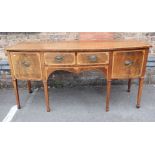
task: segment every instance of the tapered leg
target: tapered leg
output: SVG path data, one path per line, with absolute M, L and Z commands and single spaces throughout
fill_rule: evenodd
M 130 92 L 131 86 L 131 79 L 129 79 L 128 82 L 128 88 L 127 92 Z
M 28 92 L 31 93 L 32 93 L 31 86 L 31 81 L 29 79 L 27 82 Z
M 144 80 L 144 78 L 140 78 L 139 81 L 138 95 L 137 98 L 137 103 L 136 107 L 139 108 L 140 108 L 140 104 L 142 93 L 143 86 Z
M 107 83 L 107 88 L 106 101 L 106 112 L 110 111 L 109 110 L 109 102 L 110 98 L 111 86 L 111 80 L 108 80 Z
M 15 89 L 16 100 L 17 108 L 20 109 L 21 108 L 20 103 L 19 94 L 18 90 L 18 86 L 17 79 L 13 79 L 12 82 L 13 80 L 14 91 Z
M 45 98 L 46 108 L 47 112 L 50 112 L 49 102 L 48 89 L 48 85 L 47 81 L 43 81 L 44 88 Z

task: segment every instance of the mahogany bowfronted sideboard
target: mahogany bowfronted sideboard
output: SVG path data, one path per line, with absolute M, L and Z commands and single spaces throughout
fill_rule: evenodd
M 109 111 L 109 105 L 111 86 L 111 81 L 114 79 L 128 79 L 128 91 L 130 91 L 131 80 L 135 78 L 139 78 L 139 84 L 136 107 L 139 108 L 140 106 L 140 101 L 142 94 L 142 89 L 143 85 L 146 66 L 150 45 L 147 43 L 139 41 L 70 41 L 62 42 L 32 42 L 20 43 L 14 46 L 9 47 L 6 49 L 9 60 L 10 65 L 13 84 L 15 90 L 17 106 L 20 110 L 20 102 L 19 97 L 17 80 L 27 80 L 28 90 L 31 94 L 31 80 L 39 80 L 43 81 L 45 97 L 46 109 L 48 113 L 50 110 L 48 92 L 48 85 L 47 83 L 49 75 L 58 70 L 62 70 L 70 72 L 79 73 L 82 71 L 94 70 L 98 70 L 102 71 L 107 81 L 106 106 L 106 111 Z

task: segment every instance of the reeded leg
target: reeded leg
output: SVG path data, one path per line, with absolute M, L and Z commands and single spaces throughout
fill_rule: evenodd
M 111 86 L 111 80 L 108 80 L 107 83 L 107 88 L 106 101 L 106 112 L 110 111 L 109 110 L 109 102 L 110 98 Z
M 21 108 L 20 103 L 19 95 L 18 90 L 18 86 L 17 79 L 13 79 L 12 82 L 13 80 L 14 91 L 15 89 L 16 100 L 17 108 L 20 109 Z
M 140 104 L 142 93 L 143 86 L 144 80 L 144 78 L 140 78 L 139 81 L 138 95 L 137 98 L 137 103 L 136 107 L 139 108 L 140 108 Z
M 127 92 L 130 92 L 131 86 L 131 79 L 129 79 L 128 82 L 128 88 Z
M 27 82 L 28 92 L 31 93 L 32 93 L 31 86 L 31 81 L 29 79 Z
M 47 81 L 43 81 L 44 88 L 45 98 L 46 108 L 47 112 L 50 112 L 49 102 L 48 89 L 48 85 Z

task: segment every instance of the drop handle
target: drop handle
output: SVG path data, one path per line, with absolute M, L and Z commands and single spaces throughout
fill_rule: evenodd
M 96 62 L 97 60 L 97 56 L 95 55 L 92 55 L 88 56 L 89 61 L 92 62 Z
M 31 64 L 29 62 L 23 61 L 22 64 L 24 67 L 30 67 Z
M 62 62 L 64 59 L 64 57 L 62 56 L 56 56 L 55 59 L 56 62 Z
M 130 60 L 126 60 L 124 63 L 125 66 L 131 66 L 134 62 Z

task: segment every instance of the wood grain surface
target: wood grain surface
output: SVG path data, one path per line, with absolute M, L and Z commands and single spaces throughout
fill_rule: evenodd
M 109 111 L 110 100 L 111 84 L 112 79 L 128 79 L 128 92 L 130 92 L 131 83 L 131 79 L 135 78 L 139 78 L 139 85 L 137 99 L 137 108 L 141 107 L 140 106 L 140 100 L 142 95 L 142 91 L 147 60 L 149 49 L 152 46 L 147 43 L 139 41 L 128 41 L 77 41 L 55 42 L 34 42 L 20 43 L 6 49 L 8 53 L 6 54 L 8 55 L 12 78 L 15 91 L 17 107 L 20 108 L 19 94 L 18 91 L 17 79 L 22 80 L 28 80 L 28 92 L 31 92 L 31 85 L 30 80 L 39 80 L 43 81 L 45 95 L 46 109 L 48 113 L 50 111 L 48 91 L 48 81 L 50 74 L 58 70 L 62 70 L 70 72 L 79 73 L 83 71 L 96 70 L 102 71 L 107 81 L 106 109 L 106 111 Z
M 111 50 L 128 49 L 147 48 L 151 46 L 148 43 L 140 41 L 133 41 L 135 40 L 126 41 L 122 40 L 124 41 L 73 41 L 55 42 L 26 42 L 20 43 L 16 45 L 6 48 L 7 51 L 48 51 L 52 52 L 59 51 L 79 51 L 84 50 L 84 52 L 87 52 L 93 50 L 97 51 L 100 50 L 107 50 L 105 51 Z

